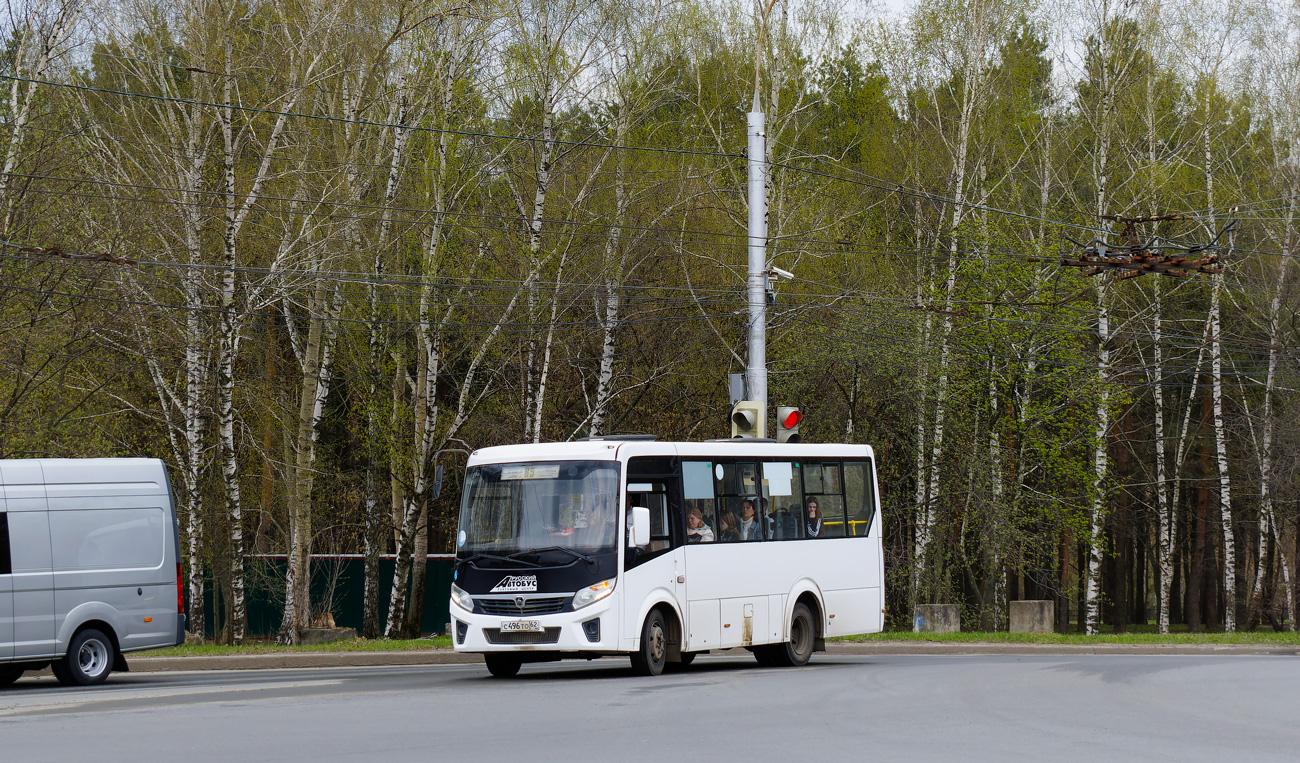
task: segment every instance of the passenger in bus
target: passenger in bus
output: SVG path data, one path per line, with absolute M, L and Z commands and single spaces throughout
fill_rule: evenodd
M 806 523 L 807 537 L 814 538 L 819 537 L 823 537 L 823 518 L 819 511 L 819 507 L 818 500 L 814 497 L 809 497 L 806 502 Z
M 714 542 L 714 535 L 713 531 L 703 520 L 701 511 L 697 508 L 692 508 L 688 510 L 687 519 L 687 543 Z
M 718 532 L 718 540 L 722 542 L 732 542 L 740 540 L 740 536 L 736 528 L 736 519 L 734 514 L 730 511 L 724 509 L 720 514 L 718 520 L 719 527 Z
M 792 537 L 794 529 L 797 523 L 793 524 L 788 521 L 788 514 L 784 513 L 779 517 L 770 505 L 765 497 L 761 497 L 757 499 L 759 514 L 762 524 L 764 537 L 770 540 L 775 539 L 783 539 L 787 537 Z
M 741 515 L 738 527 L 741 541 L 758 540 L 762 539 L 761 526 L 756 515 L 754 503 L 751 499 L 744 499 L 741 504 Z

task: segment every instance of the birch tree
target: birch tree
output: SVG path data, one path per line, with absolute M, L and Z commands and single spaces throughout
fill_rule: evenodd
M 953 325 L 952 308 L 957 289 L 961 227 L 970 208 L 967 198 L 973 156 L 978 150 L 975 126 L 987 102 L 990 74 L 1005 35 L 1018 8 L 1000 0 L 939 0 L 919 4 L 912 22 L 916 55 L 934 67 L 932 85 L 927 89 L 930 105 L 922 118 L 933 136 L 939 140 L 949 161 L 947 218 L 944 227 L 945 266 L 942 285 L 932 284 L 930 291 L 943 295 L 938 332 L 938 367 L 935 374 L 931 419 L 925 436 L 929 453 L 916 478 L 926 485 L 924 500 L 918 508 L 912 586 L 918 601 L 937 591 L 925 592 L 925 577 L 932 562 L 930 548 L 936 523 L 950 378 L 951 344 Z
M 127 197 L 139 183 L 157 182 L 156 197 L 171 214 L 154 217 L 160 248 L 182 252 L 187 266 L 178 282 L 183 312 L 179 319 L 158 325 L 141 317 L 119 341 L 145 357 L 171 451 L 182 477 L 186 521 L 188 628 L 202 637 L 206 626 L 204 614 L 206 553 L 205 508 L 201 479 L 209 457 L 207 435 L 212 412 L 210 400 L 213 352 L 210 315 L 205 308 L 210 287 L 202 269 L 211 262 L 204 240 L 205 213 L 203 207 L 210 189 L 205 174 L 212 153 L 217 121 L 205 102 L 211 98 L 211 78 L 188 69 L 207 71 L 217 60 L 206 23 L 207 2 L 198 1 L 165 7 L 142 3 L 125 21 L 127 28 L 106 33 L 105 50 L 94 58 L 95 83 L 106 85 L 123 76 L 139 83 L 140 93 L 159 97 L 146 98 L 86 93 L 80 97 L 74 113 L 99 176 L 117 183 Z M 122 284 L 129 292 L 148 300 L 160 297 L 127 270 Z M 179 343 L 183 361 L 175 368 L 163 362 L 168 347 Z M 170 29 L 149 28 L 150 19 L 169 19 Z M 175 63 L 168 60 L 178 48 L 183 54 Z

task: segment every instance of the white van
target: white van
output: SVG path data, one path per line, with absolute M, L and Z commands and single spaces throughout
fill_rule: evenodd
M 34 459 L 0 461 L 0 686 L 8 686 L 26 671 L 50 666 L 61 683 L 75 686 L 102 683 L 112 670 L 127 670 L 123 653 L 178 645 L 184 641 L 185 621 L 177 519 L 164 463 L 155 459 Z

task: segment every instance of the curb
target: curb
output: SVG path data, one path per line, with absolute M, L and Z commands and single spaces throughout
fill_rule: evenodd
M 263 654 L 173 657 L 150 657 L 145 653 L 139 656 L 127 655 L 130 673 L 206 670 L 243 670 L 359 666 L 461 664 L 482 663 L 482 655 L 460 654 L 448 649 L 429 649 L 408 651 L 334 652 L 292 652 Z
M 883 642 L 832 642 L 827 645 L 827 654 L 855 655 L 1022 655 L 1061 656 L 1084 655 L 1145 655 L 1221 656 L 1300 656 L 1300 645 L 1210 644 L 1049 644 L 982 642 L 959 642 L 887 641 Z
M 982 642 L 885 641 L 881 642 L 830 642 L 825 653 L 832 656 L 969 656 L 980 655 L 1063 656 L 1094 655 L 1245 656 L 1300 656 L 1300 645 L 1199 644 L 1044 644 Z M 440 648 L 408 651 L 301 652 L 237 655 L 170 657 L 128 656 L 130 672 L 144 673 L 153 672 L 219 670 L 260 670 L 298 668 L 462 664 L 474 664 L 483 662 L 482 655 L 457 653 L 452 650 Z

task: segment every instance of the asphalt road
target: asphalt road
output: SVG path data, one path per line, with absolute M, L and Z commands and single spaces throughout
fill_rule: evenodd
M 701 657 L 688 672 L 649 678 L 633 676 L 623 660 L 525 665 L 517 679 L 491 679 L 481 664 L 115 674 L 107 685 L 88 690 L 63 689 L 49 678 L 25 679 L 0 694 L 0 759 L 7 761 L 276 761 L 585 760 L 1032 760 L 1073 761 L 1156 760 L 1295 760 L 1300 757 L 1300 659 L 1282 656 L 1183 656 L 1051 655 L 875 656 L 819 655 L 804 669 L 759 669 L 745 653 Z

